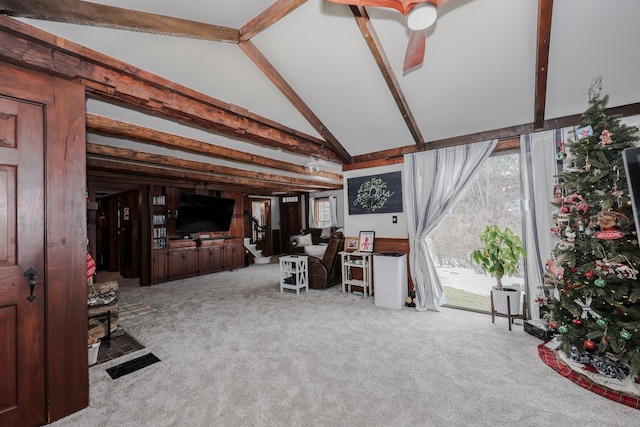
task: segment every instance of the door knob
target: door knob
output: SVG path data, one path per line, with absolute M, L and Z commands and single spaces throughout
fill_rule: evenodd
M 24 272 L 24 276 L 28 278 L 28 281 L 30 289 L 30 294 L 27 298 L 28 302 L 33 302 L 36 298 L 33 294 L 36 283 L 36 281 L 35 277 L 39 274 L 37 270 L 32 267 L 28 267 L 30 268 Z

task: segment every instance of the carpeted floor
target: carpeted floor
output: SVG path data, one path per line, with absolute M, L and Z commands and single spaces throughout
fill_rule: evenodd
M 151 286 L 121 289 L 120 302 L 141 302 L 157 311 L 123 320 L 122 327 L 146 348 L 90 369 L 91 406 L 52 425 L 59 426 L 352 426 L 637 426 L 640 412 L 587 391 L 554 372 L 539 359 L 537 352 L 538 339 L 524 332 L 521 325 L 509 332 L 504 317 L 492 324 L 490 316 L 444 308 L 438 312 L 418 312 L 414 309 L 392 310 L 376 307 L 371 299 L 341 293 L 339 286 L 324 290 L 312 290 L 297 297 L 293 291 L 279 293 L 277 263 Z M 115 380 L 110 378 L 105 369 L 148 353 L 156 355 L 161 361 Z

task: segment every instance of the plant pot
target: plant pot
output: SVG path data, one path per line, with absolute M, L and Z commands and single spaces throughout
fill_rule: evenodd
M 99 349 L 101 343 L 102 342 L 98 341 L 97 342 L 88 346 L 88 363 L 90 366 L 96 364 L 97 362 L 98 355 Z
M 509 297 L 510 309 L 510 314 L 513 316 L 519 315 L 521 310 L 522 300 L 522 292 L 519 286 L 515 285 L 504 286 L 502 291 L 498 290 L 496 286 L 493 287 L 491 293 L 494 310 L 498 313 L 505 314 L 509 314 L 507 300 L 508 302 L 507 296 Z

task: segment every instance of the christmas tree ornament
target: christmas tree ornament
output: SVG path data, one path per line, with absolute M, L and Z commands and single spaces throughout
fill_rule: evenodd
M 555 321 L 551 321 L 550 323 L 549 321 L 549 327 L 552 329 L 556 329 L 557 327 L 557 325 Z
M 558 327 L 558 332 L 564 335 L 568 333 L 568 327 L 564 325 L 562 325 Z
M 577 325 L 575 326 L 579 327 L 583 325 L 583 321 L 579 319 L 573 319 L 572 321 L 574 325 Z
M 606 128 L 601 132 L 599 145 L 604 146 L 609 145 L 613 143 L 611 136 L 613 136 L 612 135 Z
M 600 318 L 596 320 L 596 324 L 600 327 L 606 327 L 607 325 L 607 321 L 604 319 L 602 318 Z
M 593 135 L 593 129 L 591 125 L 589 125 L 576 129 L 575 133 L 578 139 L 579 140 Z
M 567 237 L 567 241 L 570 243 L 574 242 L 576 237 L 576 233 L 575 232 L 569 225 L 565 230 L 565 236 Z
M 593 237 L 604 240 L 615 240 L 624 237 L 624 233 L 616 228 L 619 222 L 629 222 L 628 217 L 625 215 L 618 212 L 608 211 L 602 211 L 598 213 L 598 222 L 600 227 L 600 231 L 596 232 Z
M 596 312 L 590 307 L 592 302 L 592 297 L 590 296 L 586 298 L 584 304 L 580 299 L 576 299 L 573 301 L 583 309 L 581 317 L 583 319 L 587 319 L 590 314 L 594 319 L 598 319 L 602 316 Z
M 595 286 L 600 288 L 604 288 L 606 285 L 606 281 L 603 279 L 599 278 L 594 281 Z
M 625 265 L 621 263 L 616 263 L 618 264 L 616 268 L 615 269 L 616 276 L 621 279 L 627 279 L 636 280 L 637 274 L 638 274 L 638 270 L 634 269 L 634 268 L 627 265 Z
M 564 142 L 562 141 L 557 141 L 557 145 L 559 148 L 559 150 L 557 154 L 556 155 L 556 159 L 561 161 L 565 159 L 567 156 L 564 146 Z
M 585 340 L 583 344 L 585 349 L 589 351 L 592 351 L 596 349 L 596 343 L 591 340 Z
M 619 334 L 620 337 L 625 340 L 629 340 L 632 338 L 632 334 L 628 331 L 626 329 L 622 329 Z
M 602 80 L 602 76 L 596 76 L 592 81 L 589 88 L 588 93 L 590 103 L 594 103 L 598 101 L 600 97 L 603 85 Z

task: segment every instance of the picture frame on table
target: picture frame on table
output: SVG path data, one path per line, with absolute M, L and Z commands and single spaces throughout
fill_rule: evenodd
M 357 251 L 359 248 L 359 237 L 346 237 L 345 240 L 345 251 L 350 252 Z
M 359 243 L 358 250 L 361 252 L 373 252 L 374 245 L 375 231 L 361 231 L 359 237 Z

